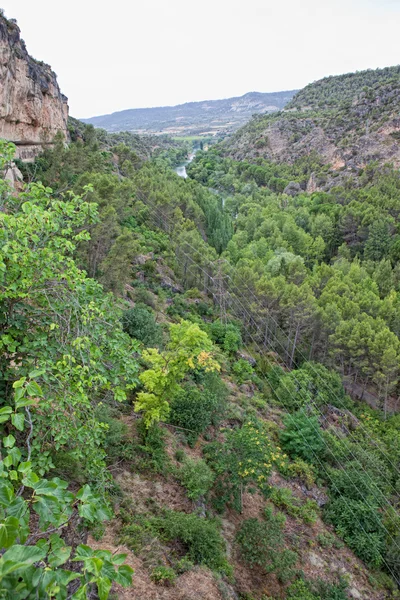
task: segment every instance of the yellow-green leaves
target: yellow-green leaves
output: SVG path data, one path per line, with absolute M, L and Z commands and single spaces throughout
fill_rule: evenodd
M 143 417 L 147 427 L 153 423 L 165 419 L 169 412 L 169 402 L 180 389 L 180 383 L 188 371 L 196 369 L 203 369 L 207 371 L 219 370 L 220 366 L 213 357 L 213 344 L 208 336 L 197 324 L 182 320 L 180 324 L 170 324 L 170 340 L 165 351 L 161 353 L 158 349 L 148 349 L 143 354 L 143 358 L 151 367 L 142 373 L 139 378 L 146 390 L 138 393 L 135 407 L 135 411 L 143 411 Z

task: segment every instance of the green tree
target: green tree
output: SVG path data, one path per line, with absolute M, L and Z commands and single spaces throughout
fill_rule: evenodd
M 170 402 L 175 395 L 181 391 L 180 383 L 190 370 L 201 369 L 208 371 L 219 370 L 219 366 L 212 356 L 213 350 L 213 344 L 205 332 L 201 330 L 197 324 L 182 320 L 180 324 L 170 324 L 170 340 L 163 352 L 156 349 L 148 349 L 143 354 L 143 358 L 152 367 L 141 373 L 140 378 L 145 390 L 138 393 L 135 407 L 135 411 L 144 411 L 144 420 L 147 426 L 168 417 L 170 409 Z

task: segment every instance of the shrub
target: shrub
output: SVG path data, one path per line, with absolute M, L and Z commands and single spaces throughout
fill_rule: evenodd
M 270 499 L 277 507 L 282 508 L 290 515 L 304 521 L 305 523 L 312 524 L 316 521 L 319 511 L 317 503 L 313 500 L 307 499 L 305 503 L 301 503 L 300 500 L 293 495 L 290 489 L 286 488 L 273 488 L 270 495 Z
M 235 539 L 239 545 L 242 558 L 252 567 L 257 566 L 262 567 L 266 573 L 275 572 L 282 581 L 287 581 L 293 574 L 293 566 L 297 559 L 297 555 L 293 552 L 283 549 L 284 538 L 283 531 L 285 520 L 284 516 L 279 513 L 275 515 L 271 509 L 266 509 L 264 522 L 253 518 L 244 521 L 240 527 Z
M 169 417 L 169 422 L 174 425 L 181 427 L 185 430 L 185 434 L 190 444 L 194 444 L 200 434 L 201 434 L 212 424 L 216 425 L 224 409 L 226 402 L 224 393 L 217 395 L 213 392 L 213 386 L 207 386 L 207 382 L 213 382 L 214 378 L 208 377 L 202 389 L 189 384 L 184 387 L 183 390 L 176 395 L 171 402 L 171 409 Z
M 378 511 L 378 507 L 368 504 L 361 500 L 356 500 L 343 496 L 331 500 L 327 505 L 325 509 L 325 519 L 334 525 L 338 534 L 342 537 L 348 546 L 363 560 L 368 564 L 379 569 L 382 563 L 382 559 L 385 543 L 385 531 L 382 522 L 382 517 Z
M 140 442 L 138 445 L 132 448 L 132 455 L 129 457 L 138 463 L 137 466 L 143 469 L 149 469 L 156 472 L 165 472 L 169 466 L 169 459 L 165 447 L 165 435 L 163 431 L 158 425 L 154 424 L 147 429 L 142 419 L 138 424 L 138 430 Z
M 187 546 L 189 559 L 196 564 L 203 564 L 214 570 L 223 571 L 229 571 L 225 555 L 225 543 L 221 537 L 217 521 L 201 518 L 194 514 L 188 514 L 172 511 L 167 511 L 163 517 L 153 519 L 152 524 L 160 533 L 166 541 L 172 541 L 176 540 Z
M 134 338 L 139 340 L 147 347 L 154 347 L 159 345 L 162 340 L 162 334 L 160 326 L 156 322 L 153 313 L 143 304 L 137 304 L 132 308 L 124 311 L 122 318 L 122 323 L 124 331 Z
M 268 477 L 273 465 L 285 465 L 285 460 L 273 446 L 269 438 L 269 433 L 265 424 L 256 419 L 245 422 L 242 427 L 226 431 L 224 442 L 219 441 L 208 445 L 203 449 L 206 456 L 217 476 L 216 484 L 214 486 L 214 505 L 216 509 L 222 512 L 227 504 L 240 512 L 242 508 L 242 495 L 248 486 L 255 486 L 265 493 L 269 492 Z
M 370 473 L 363 471 L 358 463 L 354 461 L 346 463 L 344 469 L 334 469 L 329 472 L 329 485 L 334 495 L 337 496 L 343 495 L 349 498 L 362 501 L 367 499 L 370 504 L 374 504 L 381 505 L 383 501 L 383 494 L 377 485 Z
M 181 482 L 186 489 L 190 499 L 197 500 L 202 496 L 206 496 L 212 485 L 215 479 L 215 475 L 203 459 L 195 460 L 187 458 L 178 472 L 178 476 Z
M 176 573 L 172 568 L 163 566 L 158 566 L 152 571 L 151 576 L 152 581 L 158 584 L 169 585 L 174 585 L 176 578 Z
M 281 403 L 287 408 L 301 408 L 308 405 L 315 404 L 318 406 L 329 404 L 333 404 L 336 406 L 342 406 L 346 401 L 344 389 L 340 378 L 338 374 L 317 363 L 308 362 L 303 364 L 301 368 L 284 374 L 279 380 L 279 383 L 276 389 L 276 394 Z
M 321 580 L 308 580 L 300 579 L 288 587 L 286 591 L 287 595 L 286 596 L 287 600 L 348 600 L 348 597 L 346 593 L 347 585 L 342 579 L 338 584 L 334 584 Z
M 287 476 L 300 479 L 306 486 L 308 490 L 314 485 L 315 481 L 315 472 L 314 467 L 302 459 L 297 457 L 293 462 L 288 465 L 285 474 Z
M 254 373 L 254 369 L 252 367 L 249 362 L 243 359 L 240 359 L 233 364 L 232 370 L 239 384 L 241 384 L 247 381 L 251 381 L 252 377 Z
M 322 451 L 324 447 L 324 439 L 322 435 L 317 417 L 308 415 L 303 408 L 292 415 L 286 416 L 283 421 L 286 428 L 280 434 L 280 440 L 283 447 L 292 457 L 299 457 L 312 463 Z
M 147 290 L 143 288 L 137 288 L 136 292 L 135 293 L 135 301 L 139 304 L 144 304 L 154 309 L 155 307 L 155 302 L 152 293 Z
M 212 323 L 209 329 L 211 339 L 223 348 L 228 354 L 232 354 L 238 351 L 242 345 L 242 338 L 240 328 L 236 325 L 232 323 L 224 323 L 218 319 Z

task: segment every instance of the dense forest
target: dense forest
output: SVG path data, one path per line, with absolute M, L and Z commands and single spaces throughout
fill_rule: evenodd
M 398 598 L 400 578 L 400 419 L 398 411 L 400 352 L 400 290 L 399 251 L 400 173 L 394 166 L 372 162 L 350 180 L 320 191 L 328 177 L 334 178 L 329 165 L 315 151 L 290 163 L 234 161 L 223 144 L 197 153 L 184 180 L 171 169 L 189 149 L 167 140 L 156 145 L 130 134 L 111 134 L 70 120 L 71 143 L 66 147 L 61 138 L 32 163 L 18 163 L 26 184 L 17 194 L 1 179 L 1 368 L 0 589 L 2 598 L 81 598 L 245 600 L 329 600 Z M 13 161 L 14 146 L 2 141 L 0 169 L 5 173 Z M 306 191 L 311 177 L 317 189 Z

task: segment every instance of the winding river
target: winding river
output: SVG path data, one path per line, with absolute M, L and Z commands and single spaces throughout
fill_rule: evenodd
M 187 178 L 186 166 L 192 162 L 196 154 L 196 151 L 192 152 L 194 153 L 189 154 L 188 160 L 174 168 L 175 171 L 180 177 Z

